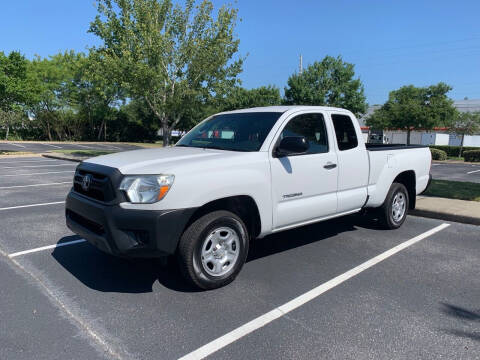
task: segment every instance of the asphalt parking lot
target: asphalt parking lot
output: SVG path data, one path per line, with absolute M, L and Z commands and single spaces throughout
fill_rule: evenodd
M 431 168 L 431 172 L 434 179 L 443 180 L 459 181 L 480 183 L 480 164 L 445 163 L 441 162 L 434 162 Z
M 56 142 L 49 143 L 47 142 L 20 142 L 10 141 L 8 142 L 0 141 L 0 150 L 29 152 L 36 153 L 41 153 L 56 150 L 93 150 L 116 151 L 123 151 L 137 149 L 140 147 L 131 144 L 111 143 L 78 143 Z
M 156 261 L 129 261 L 105 255 L 70 232 L 65 226 L 63 201 L 69 190 L 76 163 L 42 158 L 9 158 L 0 160 L 0 359 L 132 359 L 156 359 L 199 358 L 200 353 L 214 359 L 309 359 L 316 358 L 355 359 L 387 358 L 392 359 L 480 359 L 480 227 L 410 216 L 402 228 L 395 231 L 380 230 L 372 221 L 356 216 L 326 222 L 280 233 L 252 243 L 248 261 L 236 281 L 221 289 L 201 293 L 184 283 L 172 263 L 164 268 Z

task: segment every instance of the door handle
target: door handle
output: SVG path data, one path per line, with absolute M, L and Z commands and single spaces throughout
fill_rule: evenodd
M 332 169 L 336 168 L 337 166 L 338 165 L 330 162 L 328 162 L 325 166 L 324 164 L 324 168 L 329 170 Z

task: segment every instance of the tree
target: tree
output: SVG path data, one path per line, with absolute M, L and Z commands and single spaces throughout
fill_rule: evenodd
M 414 130 L 428 130 L 432 129 L 436 126 L 442 126 L 448 124 L 456 115 L 456 110 L 453 105 L 453 101 L 447 97 L 447 93 L 452 89 L 449 85 L 443 83 L 426 87 L 416 87 L 412 85 L 404 86 L 397 90 L 390 92 L 388 101 L 367 119 L 367 125 L 373 128 L 380 129 L 401 129 L 407 131 L 407 144 L 410 145 L 410 133 Z
M 234 88 L 225 98 L 220 100 L 219 108 L 223 111 L 246 108 L 267 106 L 280 105 L 282 101 L 280 91 L 277 87 L 269 85 L 247 90 L 247 89 L 240 87 Z
M 363 86 L 359 78 L 355 79 L 354 65 L 343 61 L 340 56 L 336 58 L 327 55 L 321 62 L 315 62 L 307 67 L 303 72 L 291 75 L 288 80 L 288 87 L 285 88 L 285 103 L 290 104 L 307 105 L 330 106 L 340 107 L 348 109 L 357 115 L 366 112 L 367 105 Z
M 459 113 L 457 117 L 453 117 L 451 122 L 448 127 L 449 127 L 450 132 L 461 136 L 461 140 L 459 152 L 459 158 L 462 155 L 465 135 L 473 135 L 480 132 L 480 112 L 463 112 Z
M 103 40 L 103 45 L 96 50 L 103 62 L 104 74 L 126 88 L 129 98 L 142 100 L 148 105 L 160 123 L 164 133 L 164 146 L 169 145 L 171 130 L 175 128 L 184 117 L 189 108 L 196 107 L 210 97 L 225 94 L 237 83 L 236 77 L 241 71 L 243 59 L 232 59 L 238 50 L 239 41 L 233 33 L 237 16 L 237 10 L 224 6 L 218 11 L 216 18 L 212 16 L 213 6 L 210 0 L 204 0 L 195 7 L 195 0 L 186 0 L 184 8 L 170 0 L 100 0 L 98 4 L 98 14 L 88 30 Z
M 0 52 L 0 123 L 5 129 L 5 140 L 8 140 L 9 133 L 12 126 L 16 125 L 21 122 L 23 115 L 23 104 L 28 100 L 31 95 L 28 85 L 27 72 L 28 60 L 18 52 L 13 51 L 7 56 L 2 52 Z

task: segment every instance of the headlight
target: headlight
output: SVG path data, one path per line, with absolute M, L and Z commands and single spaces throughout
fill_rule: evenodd
M 120 185 L 120 190 L 125 191 L 130 202 L 135 203 L 153 203 L 159 201 L 165 197 L 172 185 L 174 180 L 174 175 L 136 175 L 134 176 L 125 176 Z

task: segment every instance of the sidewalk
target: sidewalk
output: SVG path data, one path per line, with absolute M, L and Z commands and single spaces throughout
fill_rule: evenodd
M 451 199 L 435 197 L 418 196 L 417 198 L 415 210 L 410 211 L 410 215 L 439 219 L 476 225 L 480 225 L 480 202 Z

